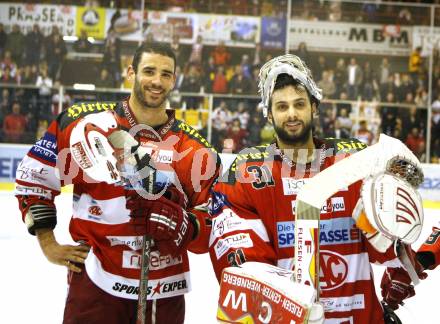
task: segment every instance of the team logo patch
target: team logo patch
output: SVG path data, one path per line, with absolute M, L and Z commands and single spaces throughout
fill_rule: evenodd
M 48 162 L 52 164 L 56 164 L 57 152 L 57 144 L 56 139 L 54 135 L 46 132 L 43 137 L 34 144 L 30 151 L 30 153 L 40 159 Z
M 341 255 L 332 251 L 327 251 L 321 250 L 319 256 L 320 254 L 320 266 L 321 270 L 320 281 L 320 288 L 323 290 L 331 290 L 340 287 L 345 281 L 347 277 L 348 271 L 348 264 L 345 258 Z
M 211 211 L 212 215 L 216 215 L 217 214 L 221 211 L 224 206 L 230 206 L 226 195 L 222 193 L 213 191 L 215 192 L 212 193 L 212 200 Z

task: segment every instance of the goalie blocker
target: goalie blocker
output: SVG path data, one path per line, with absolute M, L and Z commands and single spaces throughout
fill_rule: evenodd
M 293 272 L 264 263 L 254 262 L 247 262 L 239 267 L 228 267 L 223 270 L 220 283 L 220 294 L 217 315 L 217 320 L 221 323 L 293 323 L 297 324 L 302 323 L 322 323 L 324 319 L 324 311 L 321 305 L 314 303 L 316 291 L 312 286 L 296 283 L 292 281 Z

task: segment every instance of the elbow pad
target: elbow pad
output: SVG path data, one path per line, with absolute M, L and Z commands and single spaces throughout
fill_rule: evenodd
M 32 204 L 27 210 L 24 216 L 24 221 L 27 227 L 28 231 L 31 235 L 35 235 L 35 230 L 45 228 L 54 229 L 56 225 L 57 221 L 56 216 L 56 211 L 55 207 L 45 204 Z

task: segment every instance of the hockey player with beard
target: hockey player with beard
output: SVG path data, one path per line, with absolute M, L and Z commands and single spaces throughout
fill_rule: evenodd
M 294 235 L 296 203 L 297 195 L 310 178 L 356 152 L 364 149 L 366 145 L 354 139 L 324 139 L 313 136 L 313 120 L 318 112 L 318 106 L 322 96 L 305 64 L 296 56 L 288 54 L 270 60 L 261 68 L 259 86 L 265 116 L 275 129 L 275 140 L 270 144 L 241 151 L 225 176 L 214 185 L 212 213 L 213 217 L 212 230 L 209 243 L 211 260 L 220 283 L 243 282 L 229 280 L 230 276 L 221 271 L 228 267 L 244 265 L 248 262 L 256 261 L 294 271 Z M 319 302 L 323 304 L 325 313 L 325 323 L 354 323 L 359 324 L 384 323 L 384 311 L 376 296 L 370 263 L 401 265 L 392 244 L 397 240 L 388 240 L 395 235 L 386 235 L 370 226 L 373 222 L 365 222 L 365 212 L 359 211 L 362 181 L 358 181 L 328 198 L 320 213 L 319 282 Z M 245 318 L 248 314 L 235 315 L 240 301 L 247 300 L 248 311 L 250 300 L 263 300 L 262 310 L 258 318 L 270 323 L 270 300 L 255 296 L 233 300 L 230 289 L 225 299 L 219 301 L 218 319 L 227 322 Z M 417 200 L 414 205 L 418 214 L 422 208 Z M 411 187 L 410 191 L 415 200 L 419 197 Z M 258 290 L 258 284 L 247 285 Z M 233 309 L 228 309 L 231 299 Z
M 136 319 L 140 272 L 140 253 L 143 235 L 149 235 L 154 241 L 150 256 L 147 294 L 146 323 L 183 323 L 185 311 L 184 294 L 190 290 L 189 269 L 187 250 L 190 245 L 194 252 L 206 252 L 207 243 L 205 218 L 206 214 L 194 208 L 206 204 L 210 195 L 209 191 L 217 175 L 219 160 L 215 150 L 192 128 L 174 117 L 174 111 L 166 109 L 167 98 L 174 85 L 176 57 L 168 45 L 156 43 L 145 43 L 136 50 L 132 64 L 128 69 L 128 79 L 134 83 L 130 97 L 119 102 L 77 103 L 60 114 L 50 126 L 44 136 L 30 150 L 17 169 L 16 192 L 22 216 L 30 234 L 36 235 L 44 254 L 50 262 L 67 267 L 69 271 L 69 287 L 64 314 L 64 323 L 134 323 Z M 157 167 L 167 170 L 169 177 L 179 184 L 182 190 L 173 201 L 163 196 L 154 200 L 148 200 L 115 184 L 94 181 L 82 170 L 92 165 L 93 160 L 87 153 L 87 146 L 82 146 L 81 141 L 71 147 L 71 139 L 77 126 L 88 118 L 94 119 L 90 127 L 99 129 L 102 123 L 109 118 L 114 121 L 114 126 L 125 131 L 143 128 L 134 135 L 139 147 L 149 152 Z M 57 222 L 57 211 L 54 200 L 64 185 L 73 184 L 73 213 L 69 228 L 72 238 L 80 245 L 59 245 L 53 231 Z M 105 138 L 91 137 L 98 150 L 103 148 Z M 107 172 L 108 164 L 97 170 L 96 173 Z

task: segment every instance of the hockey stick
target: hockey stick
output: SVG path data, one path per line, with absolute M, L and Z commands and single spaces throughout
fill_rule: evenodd
M 149 154 L 144 154 L 141 159 L 135 150 L 138 149 L 138 143 L 130 134 L 124 131 L 116 131 L 108 137 L 109 141 L 115 149 L 125 150 L 128 146 L 136 161 L 136 169 L 141 180 L 142 188 L 148 193 L 154 194 L 154 187 L 156 175 L 156 169 L 152 168 L 149 164 L 151 158 Z M 136 324 L 145 324 L 146 322 L 147 296 L 148 292 L 149 268 L 151 248 L 153 241 L 148 235 L 143 235 L 142 242 L 142 249 L 140 269 L 139 289 L 138 296 L 137 315 Z
M 389 162 L 396 157 L 404 157 L 418 166 L 420 164 L 416 157 L 399 141 L 384 135 L 381 135 L 379 142 L 336 163 L 314 176 L 306 183 L 297 196 L 296 208 L 295 239 L 295 281 L 300 282 L 313 284 L 317 290 L 317 300 L 319 297 L 319 228 L 320 210 L 327 199 L 337 192 L 360 180 L 372 175 L 386 170 Z

